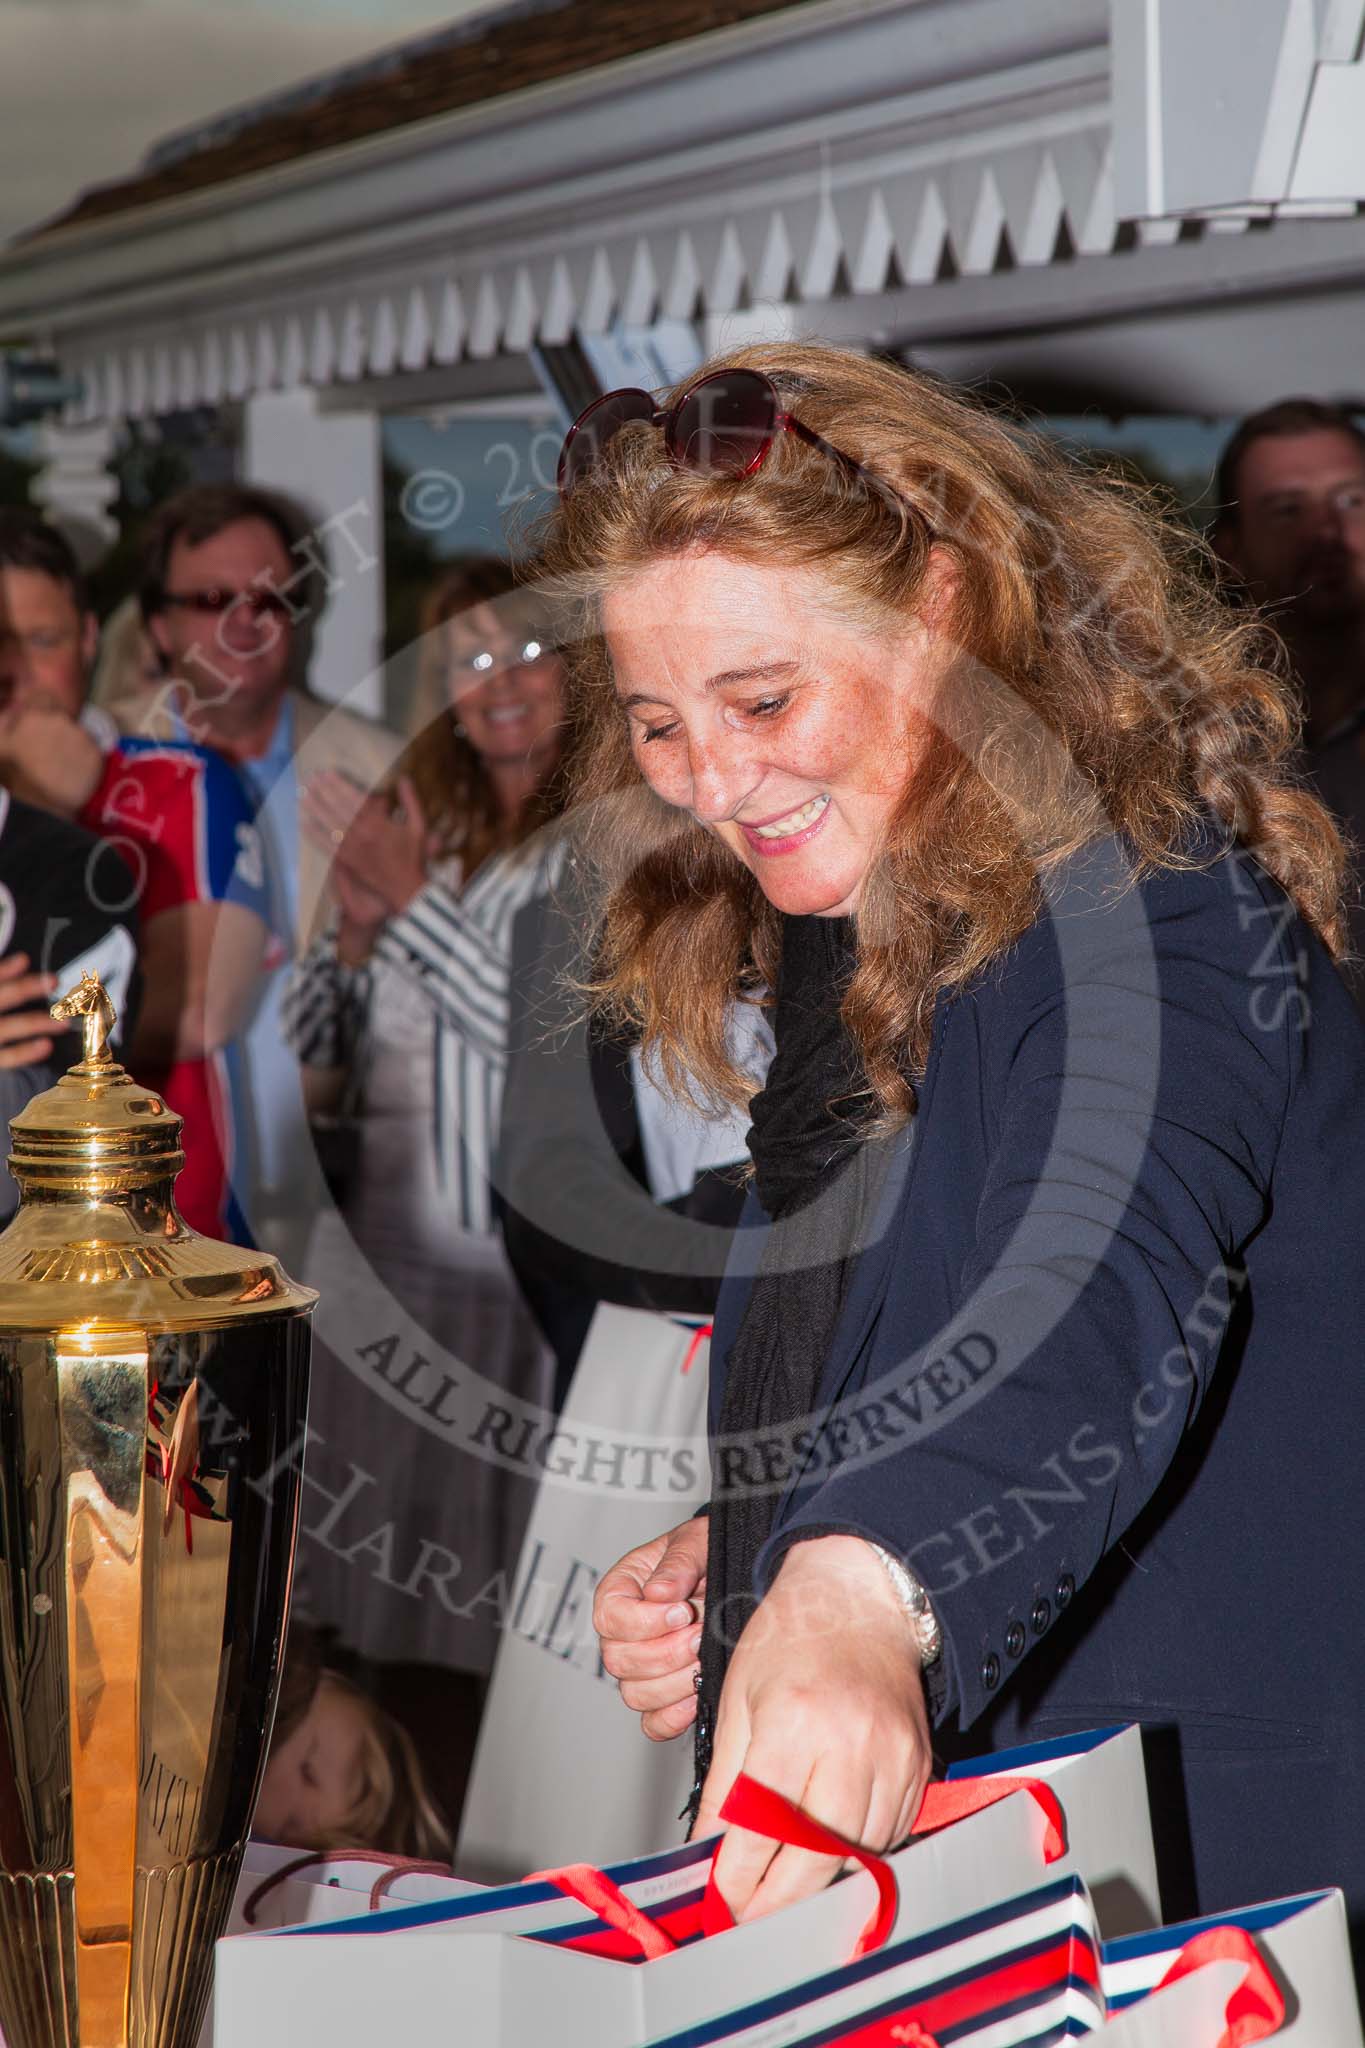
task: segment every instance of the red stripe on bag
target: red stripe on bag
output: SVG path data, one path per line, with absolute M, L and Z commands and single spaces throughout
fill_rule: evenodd
M 591 1910 L 612 1929 L 625 1938 L 626 1948 L 632 1942 L 646 1961 L 674 1952 L 679 1943 L 659 1924 L 637 1907 L 611 1879 L 587 1863 L 530 1873 L 525 1883 L 549 1882 Z M 562 1944 L 567 1947 L 590 1948 L 594 1954 L 613 1955 L 619 1944 L 596 1934 L 587 1934 Z
M 1210 1929 L 1193 1937 L 1182 1949 L 1154 1990 L 1158 1991 L 1209 1964 L 1222 1961 L 1244 1962 L 1248 1968 L 1241 1984 L 1230 1997 L 1225 2012 L 1228 2027 L 1215 2048 L 1246 2048 L 1276 2033 L 1285 2019 L 1285 2001 L 1257 1944 L 1243 1928 L 1231 1926 Z
M 997 1968 L 952 1991 L 922 1999 L 837 2036 L 838 2048 L 938 2048 L 937 2034 L 986 2021 L 1022 2000 L 1058 1993 L 1070 1982 L 1078 1979 L 1093 1988 L 1098 1988 L 1098 1966 L 1091 1948 L 1069 1933 L 1041 1954 Z
M 608 1928 L 553 1939 L 554 1945 L 606 1959 L 638 1963 L 645 1960 L 633 1935 Z M 680 1905 L 650 1914 L 652 1924 L 670 1938 L 676 1948 L 689 1946 L 703 1937 L 701 1896 L 696 1896 Z M 545 1934 L 530 1933 L 527 1938 L 545 1940 Z

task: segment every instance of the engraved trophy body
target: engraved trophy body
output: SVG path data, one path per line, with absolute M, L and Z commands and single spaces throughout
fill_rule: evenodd
M 192 2048 L 203 2016 L 216 1941 L 231 1902 L 274 1709 L 298 1510 L 297 1452 L 305 1422 L 311 1292 L 293 1285 L 272 1257 L 207 1240 L 188 1229 L 173 1206 L 181 1120 L 114 1062 L 105 1043 L 114 1017 L 103 989 L 89 978 L 53 1012 L 85 1019 L 85 1057 L 10 1125 L 21 1207 L 0 1240 L 0 2027 L 9 2048 Z

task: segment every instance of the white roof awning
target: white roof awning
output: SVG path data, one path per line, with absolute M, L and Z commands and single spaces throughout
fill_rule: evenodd
M 994 280 L 1017 298 L 1021 273 L 1066 267 L 1079 309 L 1098 270 L 1218 229 L 1240 233 L 1282 212 L 1355 213 L 1365 174 L 1339 149 L 1334 170 L 1317 107 L 1365 86 L 1359 51 L 1365 0 L 1244 0 L 1235 37 L 1214 0 L 1112 0 L 1084 0 L 806 0 L 806 4 L 130 211 L 53 230 L 0 255 L 0 336 L 50 347 L 86 388 L 79 419 L 138 417 L 280 389 L 392 378 L 665 318 L 721 318 L 759 303 L 834 310 L 846 329 L 861 304 L 910 333 L 944 280 Z M 1269 70 L 1243 64 L 1240 49 L 1277 28 Z M 1201 21 L 1208 29 L 1201 95 L 1188 91 Z M 1256 147 L 1224 98 L 1260 108 Z M 1365 247 L 1350 226 L 1351 259 L 1365 275 Z

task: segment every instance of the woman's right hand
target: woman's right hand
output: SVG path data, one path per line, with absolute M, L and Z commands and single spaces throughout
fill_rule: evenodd
M 388 907 L 383 898 L 361 881 L 350 871 L 338 864 L 332 871 L 331 881 L 340 914 L 337 944 L 338 956 L 345 965 L 360 966 L 368 960 L 378 936 L 389 916 Z
M 382 902 L 385 917 L 404 911 L 428 881 L 430 835 L 418 793 L 410 777 L 399 777 L 394 802 L 381 793 L 368 793 L 341 771 L 320 771 L 311 777 L 300 796 L 300 814 L 306 833 L 330 857 L 334 876 L 344 872 Z
M 624 1704 L 641 1713 L 643 1732 L 654 1741 L 675 1738 L 694 1722 L 696 1711 L 694 1675 L 699 1668 L 708 1538 L 707 1517 L 701 1514 L 625 1555 L 598 1583 L 592 1620 L 600 1638 L 603 1667 L 618 1680 Z

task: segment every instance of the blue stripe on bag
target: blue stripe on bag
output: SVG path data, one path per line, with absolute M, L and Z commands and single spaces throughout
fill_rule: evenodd
M 1014 2018 L 1025 2016 L 1039 2000 L 1033 1995 L 994 2007 L 958 2025 L 945 2027 L 940 2023 L 932 2037 L 939 2048 L 952 2048 L 955 2043 L 967 2041 Z M 902 1994 L 867 2012 L 832 2023 L 820 2033 L 795 2037 L 797 2048 L 827 2048 L 847 2038 L 849 2034 L 904 2012 L 907 1998 Z M 1095 2028 L 1073 2016 L 1046 2027 L 1043 2032 L 1015 2040 L 1013 2048 L 1053 2048 L 1053 2044 L 1093 2037 Z M 1078 1991 L 1093 2000 L 1094 1988 L 1074 1973 L 1059 1979 L 1043 1994 L 1050 2002 L 1069 1991 Z M 947 1980 L 912 1994 L 917 2001 L 959 1988 L 957 1980 Z M 1029 1951 L 1010 1952 L 1000 1959 L 1001 1964 L 1027 1960 Z M 673 2048 L 673 2042 L 660 2043 L 658 2048 Z
M 1005 1968 L 1026 1963 L 1055 1944 L 1055 1936 L 1019 1949 L 1005 1951 L 985 1964 L 888 1997 L 877 2005 L 831 2021 L 817 2033 L 789 2036 L 803 2048 L 824 2048 L 880 2021 L 904 2013 L 908 2003 L 921 2004 L 966 1989 Z M 831 1981 L 821 1978 L 727 2016 L 720 2021 L 657 2041 L 653 2048 L 703 2048 L 765 2022 L 778 2019 L 825 1994 Z M 1073 1991 L 1095 2004 L 1095 1987 L 1076 1972 L 1066 1972 L 1041 1991 L 990 2008 L 954 2026 L 938 2025 L 933 2039 L 943 2048 L 1027 2013 L 1044 1997 L 1050 2002 Z M 1090 2036 L 1094 2029 L 1072 2016 L 1015 2045 L 1020 2048 Z M 833 1973 L 836 1983 L 850 1981 L 843 1973 Z
M 621 1931 L 600 1917 L 587 1921 L 581 1920 L 556 1927 L 530 1930 L 520 1937 L 549 1945 L 562 1945 Z M 639 1908 L 650 1917 L 663 1919 L 689 1907 L 699 1906 L 705 1895 L 705 1885 L 686 1892 Z M 681 1939 L 675 1935 L 679 1948 L 690 1947 L 704 1937 L 699 1923 L 696 1933 Z
M 451 1900 L 393 1908 L 348 1919 L 269 1930 L 272 1935 L 298 1937 L 321 1934 L 384 1933 L 451 1923 L 463 1919 L 553 1902 L 563 1903 L 564 1893 L 551 1882 L 527 1883 L 523 1881 L 484 1890 Z M 713 1852 L 714 1837 L 645 1858 L 605 1867 L 604 1874 L 622 1887 L 670 1874 L 695 1864 L 709 1863 Z M 603 1927 L 604 1923 L 586 1920 L 578 1922 L 571 1931 L 578 1936 Z M 663 1910 L 672 1910 L 686 1895 L 680 1894 L 655 1902 Z
M 1030 1764 L 1087 1754 L 1122 1733 L 1128 1724 L 1116 1724 L 1108 1727 L 1012 1748 L 989 1756 L 961 1761 L 950 1765 L 946 1775 L 949 1780 L 963 1780 L 1023 1770 Z
M 1107 1971 L 1152 1957 L 1174 1957 L 1197 1935 L 1212 1928 L 1235 1925 L 1251 1934 L 1281 1925 L 1331 1896 L 1325 1890 L 1269 1902 L 1258 1906 L 1219 1913 L 1103 1943 L 1101 1947 L 1101 1967 Z M 1109 1991 L 1109 2009 L 1115 2013 L 1149 1996 L 1153 1986 L 1146 1982 L 1128 1990 Z
M 814 2002 L 836 1988 L 868 1980 L 890 1969 L 1019 1920 L 1071 1897 L 1085 1906 L 1088 1898 L 1082 1881 L 1074 1875 L 926 1933 L 898 1941 L 867 1956 L 697 2026 L 659 2040 L 654 2048 L 700 2048 Z M 1023 1963 L 1054 1946 L 1065 1927 L 1017 1948 L 1005 1949 L 967 1969 L 895 1997 L 880 2007 L 840 2021 L 821 2033 L 809 2037 L 809 2048 L 833 2040 L 904 2006 L 908 1995 L 921 2002 L 956 1991 L 1000 1971 L 1007 1964 Z M 1095 1987 L 1070 1974 L 1057 1980 L 1055 1992 L 1076 1988 L 1093 2000 Z M 1079 1920 L 1070 1929 L 1078 1941 L 1089 1941 Z M 938 2037 L 945 2043 L 963 2035 L 961 2027 Z M 969 2024 L 979 2029 L 985 2022 L 978 2018 Z M 1065 2032 L 1042 2038 L 1067 2038 Z

